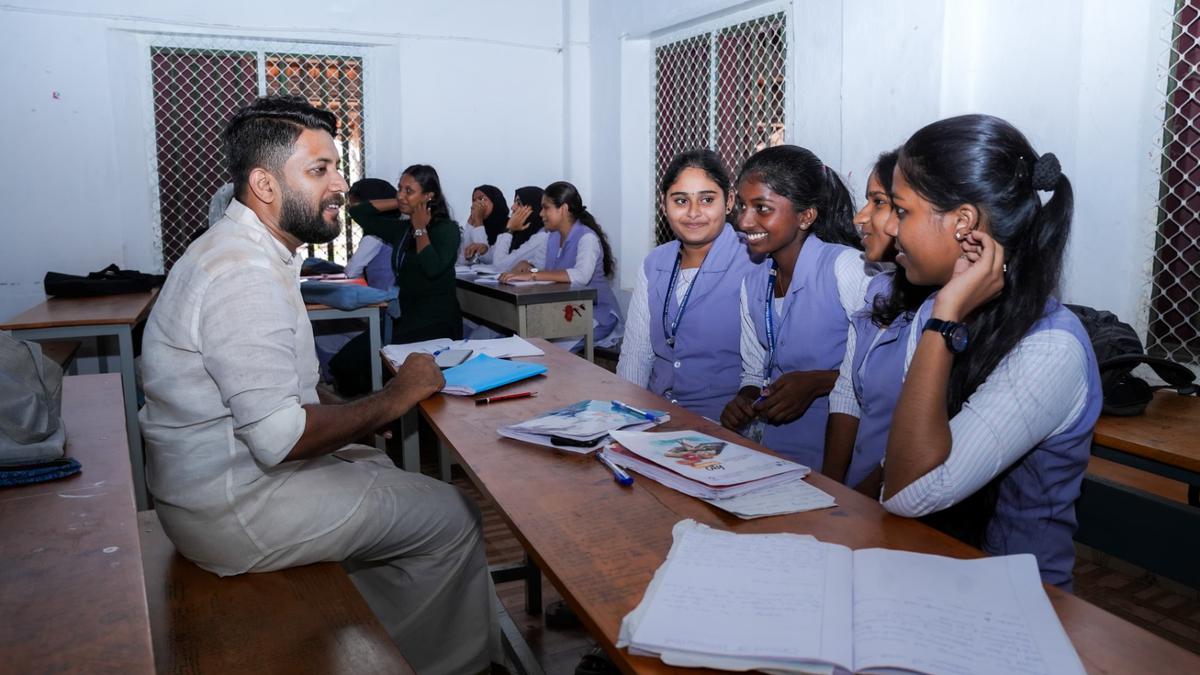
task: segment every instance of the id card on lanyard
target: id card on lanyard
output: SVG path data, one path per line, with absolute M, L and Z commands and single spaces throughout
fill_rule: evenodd
M 768 345 L 768 353 L 762 377 L 762 388 L 766 389 L 770 385 L 772 372 L 776 361 L 776 347 L 777 341 L 775 331 L 773 306 L 775 285 L 777 276 L 776 262 L 772 259 L 764 306 L 764 322 Z
M 687 306 L 692 291 L 699 280 L 699 271 L 684 292 L 684 296 L 679 304 L 679 308 L 675 317 L 668 328 L 667 322 L 669 305 L 674 293 L 676 282 L 681 272 L 682 252 L 678 252 L 664 299 L 661 322 L 663 332 L 668 347 L 674 348 L 679 324 Z

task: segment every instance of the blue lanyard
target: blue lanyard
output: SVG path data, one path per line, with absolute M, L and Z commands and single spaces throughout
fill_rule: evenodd
M 668 347 L 674 348 L 678 326 L 687 306 L 691 293 L 699 279 L 699 272 L 685 291 L 677 313 L 669 328 L 667 326 L 669 303 L 674 294 L 675 285 L 681 270 L 682 253 L 678 252 L 667 289 L 662 312 L 661 323 Z
M 763 379 L 765 387 L 770 381 L 770 376 L 775 363 L 776 341 L 774 326 L 774 313 L 773 308 L 774 292 L 777 274 L 776 263 L 772 258 L 767 287 L 764 311 L 764 319 L 768 345 L 768 357 L 764 369 Z

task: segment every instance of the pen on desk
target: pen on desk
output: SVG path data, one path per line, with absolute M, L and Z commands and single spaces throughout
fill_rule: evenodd
M 658 415 L 647 412 L 621 402 L 616 400 L 612 400 L 611 404 L 614 409 L 623 410 L 642 417 L 647 420 L 654 421 L 658 419 Z
M 524 392 L 475 399 L 475 405 L 484 405 L 500 401 L 524 398 L 537 396 L 537 392 L 528 391 Z
M 633 477 L 621 468 L 614 464 L 613 462 L 603 455 L 603 449 L 595 453 L 597 460 L 609 470 L 613 475 L 615 482 L 622 486 L 627 487 L 633 484 Z

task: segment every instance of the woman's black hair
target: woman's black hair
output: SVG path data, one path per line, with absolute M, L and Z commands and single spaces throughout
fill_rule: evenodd
M 812 232 L 825 242 L 843 244 L 862 250 L 861 240 L 853 223 L 854 207 L 850 193 L 839 176 L 808 149 L 792 145 L 780 145 L 761 150 L 746 160 L 737 178 L 738 185 L 752 178 L 762 181 L 774 192 L 788 199 L 797 212 L 813 207 L 817 214 L 812 226 Z
M 615 263 L 607 237 L 595 219 L 582 203 L 582 199 L 576 187 L 571 183 L 564 181 L 557 181 L 546 187 L 543 194 L 544 198 L 549 199 L 557 208 L 566 205 L 570 214 L 582 224 L 594 232 L 601 243 L 603 255 L 603 271 L 605 276 L 611 278 L 615 271 Z
M 401 176 L 407 175 L 413 178 L 420 186 L 423 192 L 434 193 L 429 202 L 429 206 L 431 214 L 431 223 L 440 220 L 451 220 L 448 206 L 444 196 L 437 172 L 431 165 L 415 164 L 408 167 L 402 172 Z
M 514 205 L 517 199 L 524 205 L 531 208 L 531 213 L 527 219 L 528 225 L 525 229 L 513 233 L 510 242 L 509 252 L 517 250 L 535 234 L 543 229 L 544 224 L 541 214 L 541 201 L 543 194 L 542 188 L 535 186 L 525 186 L 515 190 Z
M 1039 156 L 1023 134 L 1006 121 L 987 115 L 964 115 L 935 122 L 916 132 L 901 149 L 897 167 L 907 183 L 939 212 L 948 212 L 966 203 L 976 206 L 994 238 L 1005 250 L 1008 265 L 1001 295 L 980 308 L 970 320 L 971 348 L 954 358 L 948 386 L 947 407 L 951 417 L 958 413 L 966 401 L 1045 313 L 1047 301 L 1057 289 L 1073 213 L 1073 189 L 1053 155 Z M 982 542 L 998 497 L 1000 483 L 1016 467 L 1015 463 L 971 497 L 943 513 L 940 521 L 953 523 L 952 532 L 977 544 Z M 1044 205 L 1038 190 L 1054 191 Z
M 485 218 L 482 224 L 486 232 L 489 246 L 494 245 L 497 237 L 505 232 L 509 215 L 509 206 L 502 192 L 496 186 L 485 184 L 474 188 L 473 192 L 478 191 L 484 194 L 493 204 L 492 212 Z
M 729 173 L 720 157 L 714 152 L 708 149 L 700 148 L 679 153 L 672 160 L 665 169 L 660 185 L 661 194 L 666 195 L 671 186 L 676 182 L 682 171 L 688 168 L 697 168 L 703 170 L 709 178 L 718 184 L 724 198 L 729 194 L 732 186 Z
M 871 318 L 873 323 L 880 327 L 888 326 L 902 314 L 911 316 L 934 290 L 932 287 L 918 286 L 908 281 L 904 268 L 898 265 L 894 272 L 890 294 L 886 296 L 878 295 L 874 298 L 871 309 Z M 899 154 L 899 148 L 881 153 L 877 159 L 872 171 L 890 198 L 892 192 L 893 176 Z

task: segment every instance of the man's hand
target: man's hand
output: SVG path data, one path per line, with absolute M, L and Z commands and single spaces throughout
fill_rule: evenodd
M 755 387 L 743 387 L 739 392 L 726 406 L 722 412 L 720 419 L 722 426 L 735 431 L 740 430 L 758 415 L 752 406 L 759 395 L 759 389 Z
M 428 354 L 414 353 L 409 355 L 383 390 L 385 395 L 396 405 L 394 417 L 401 417 L 415 404 L 441 390 L 445 383 L 444 378 L 433 357 Z

